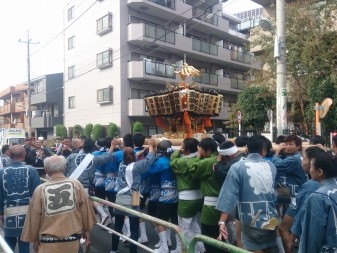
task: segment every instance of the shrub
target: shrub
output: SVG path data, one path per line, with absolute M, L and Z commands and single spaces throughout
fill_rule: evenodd
M 100 124 L 96 124 L 95 126 L 94 124 L 93 131 L 93 138 L 95 141 L 99 139 L 99 138 L 103 138 L 103 126 Z
M 142 133 L 143 135 L 144 131 L 144 127 L 142 123 L 138 121 L 134 122 L 132 129 L 132 132 L 133 134 L 138 133 Z
M 83 128 L 79 125 L 78 124 L 74 126 L 73 131 L 73 137 L 78 138 L 80 138 L 81 135 L 83 135 Z
M 61 124 L 59 124 L 55 126 L 55 131 L 56 136 L 58 136 L 62 139 L 67 136 L 67 130 L 65 126 Z
M 84 129 L 84 134 L 87 138 L 91 138 L 93 133 L 93 124 L 90 123 L 86 125 Z
M 109 123 L 107 132 L 107 136 L 110 137 L 114 138 L 118 136 L 118 130 L 119 130 L 117 125 L 114 123 Z

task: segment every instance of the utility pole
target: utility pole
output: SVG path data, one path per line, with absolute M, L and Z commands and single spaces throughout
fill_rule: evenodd
M 277 130 L 279 135 L 287 134 L 288 130 L 287 117 L 287 109 L 286 74 L 286 52 L 285 45 L 286 47 L 285 28 L 285 0 L 276 0 L 276 38 L 278 42 L 278 54 L 276 57 L 276 76 L 277 96 L 276 94 L 277 102 L 276 106 L 277 110 Z
M 28 86 L 27 93 L 27 121 L 28 127 L 27 125 L 28 134 L 28 138 L 32 137 L 31 136 L 31 98 L 30 79 L 30 44 L 39 44 L 39 42 L 35 43 L 31 42 L 31 40 L 29 36 L 29 30 L 27 30 L 27 41 L 23 41 L 20 39 L 19 38 L 19 42 L 28 44 L 27 45 L 27 88 Z

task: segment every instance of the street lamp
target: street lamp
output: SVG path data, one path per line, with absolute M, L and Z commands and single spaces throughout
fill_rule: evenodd
M 260 24 L 261 28 L 273 32 L 275 37 L 274 52 L 274 56 L 276 59 L 276 111 L 277 133 L 278 135 L 287 134 L 288 130 L 287 121 L 287 108 L 286 75 L 286 53 L 285 46 L 286 42 L 285 35 L 285 0 L 276 0 L 276 32 L 270 20 L 266 19 L 261 19 Z

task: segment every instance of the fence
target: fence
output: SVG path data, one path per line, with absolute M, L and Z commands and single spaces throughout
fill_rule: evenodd
M 0 253 L 13 253 L 12 249 L 9 246 L 4 239 L 2 235 L 0 235 Z
M 96 197 L 90 196 L 89 198 L 94 201 L 96 201 L 111 207 L 119 210 L 133 215 L 155 223 L 175 231 L 176 233 L 179 237 L 181 241 L 182 251 L 182 253 L 187 253 L 187 242 L 185 237 L 180 228 L 176 225 L 151 216 L 131 209 L 122 206 Z M 104 226 L 100 225 L 100 226 L 113 233 L 142 248 L 150 252 L 154 252 L 153 250 L 119 233 L 115 231 Z
M 119 205 L 96 197 L 90 196 L 89 198 L 94 201 L 96 201 L 111 207 L 139 217 L 144 219 L 155 223 L 175 231 L 179 237 L 181 241 L 182 253 L 194 253 L 196 241 L 200 241 L 218 248 L 226 250 L 231 253 L 246 253 L 250 252 L 227 243 L 218 240 L 206 236 L 200 235 L 195 236 L 188 245 L 186 239 L 184 235 L 179 227 L 173 224 L 159 219 L 125 207 Z M 153 250 L 115 231 L 100 224 L 96 224 L 98 225 L 112 233 L 113 233 L 142 248 L 150 252 L 155 252 Z
M 155 223 L 175 231 L 179 237 L 181 241 L 181 245 L 182 249 L 181 253 L 195 253 L 195 246 L 196 242 L 201 241 L 202 242 L 227 251 L 230 253 L 249 253 L 249 251 L 242 249 L 228 243 L 222 242 L 213 238 L 207 236 L 201 235 L 194 236 L 190 243 L 188 245 L 185 236 L 182 231 L 180 227 L 171 223 L 162 220 L 140 212 L 102 199 L 93 196 L 89 196 L 89 199 L 103 204 L 119 210 L 133 215 Z M 142 244 L 127 237 L 120 233 L 101 224 L 95 224 L 110 232 L 115 234 L 136 245 L 139 247 L 144 249 L 151 253 L 156 253 L 153 249 L 149 248 Z M 40 178 L 42 182 L 46 182 L 47 180 L 43 178 Z M 5 251 L 5 253 L 14 253 L 9 249 L 11 251 Z M 3 240 L 2 236 L 0 239 L 0 245 L 2 246 L 1 238 Z
M 189 244 L 188 251 L 188 253 L 194 253 L 195 251 L 195 246 L 198 241 L 200 241 L 207 244 L 223 250 L 225 250 L 232 253 L 249 253 L 249 251 L 239 248 L 228 243 L 223 242 L 207 236 L 201 235 L 195 235 Z

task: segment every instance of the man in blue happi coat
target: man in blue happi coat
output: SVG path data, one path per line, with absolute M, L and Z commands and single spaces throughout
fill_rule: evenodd
M 37 171 L 34 167 L 24 164 L 26 155 L 24 147 L 20 145 L 15 145 L 10 148 L 10 156 L 12 163 L 7 167 L 0 171 L 0 208 L 1 218 L 4 218 L 4 231 L 5 239 L 7 243 L 14 252 L 14 250 L 18 242 L 19 249 L 19 253 L 29 253 L 29 243 L 21 241 L 20 238 L 25 220 L 29 203 L 35 189 L 40 183 L 40 179 Z
M 300 239 L 299 253 L 332 253 L 337 252 L 337 169 L 337 161 L 335 157 L 325 152 L 317 155 L 315 159 L 311 160 L 310 170 L 310 174 L 313 180 L 318 181 L 322 186 L 308 197 L 300 211 L 300 215 L 302 231 Z
M 219 223 L 219 235 L 218 239 L 227 238 L 228 234 L 225 224 L 229 221 L 229 216 L 233 213 L 236 206 L 238 210 L 239 219 L 241 223 L 242 239 L 242 243 L 245 249 L 255 252 L 270 252 L 271 248 L 276 245 L 276 238 L 277 214 L 275 206 L 274 191 L 274 184 L 276 173 L 276 168 L 271 162 L 263 159 L 267 151 L 267 144 L 265 140 L 262 136 L 252 136 L 247 145 L 249 154 L 246 159 L 243 158 L 239 161 L 231 166 L 220 193 L 216 208 L 222 212 Z

